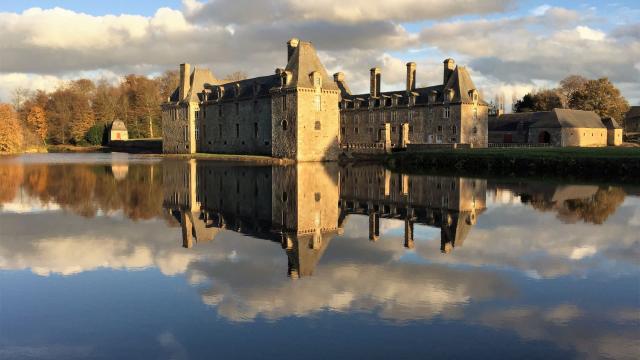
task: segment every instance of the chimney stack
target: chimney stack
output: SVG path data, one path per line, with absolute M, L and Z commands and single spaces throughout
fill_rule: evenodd
M 179 101 L 184 100 L 186 96 L 190 89 L 191 64 L 186 63 L 182 63 L 184 64 L 180 64 L 180 74 L 179 97 Z
M 344 82 L 345 76 L 343 72 L 338 72 L 333 75 L 334 79 L 334 81 L 338 83 L 340 82 Z
M 299 43 L 299 39 L 295 38 L 291 38 L 287 43 L 287 48 L 288 52 L 287 59 L 287 63 L 289 62 L 296 48 L 298 47 Z
M 415 91 L 416 87 L 416 63 L 414 62 L 408 62 L 406 65 L 407 69 L 406 86 L 406 91 L 409 92 Z
M 379 97 L 380 95 L 381 72 L 379 68 L 375 67 L 370 69 L 370 93 L 371 97 Z
M 449 79 L 455 68 L 455 61 L 451 58 L 449 58 L 445 60 L 444 61 L 443 85 L 446 85 Z

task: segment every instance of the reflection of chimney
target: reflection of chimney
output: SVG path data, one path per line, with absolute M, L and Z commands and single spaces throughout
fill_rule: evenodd
M 380 232 L 379 223 L 380 219 L 378 214 L 374 212 L 370 212 L 369 217 L 369 238 L 371 241 L 375 241 L 378 239 Z
M 416 83 L 415 85 L 416 77 L 416 63 L 414 62 L 410 62 L 406 64 L 407 69 L 406 86 L 406 90 L 407 92 L 411 92 L 415 90 L 416 88 Z
M 415 247 L 414 242 L 414 230 L 413 221 L 412 223 L 409 219 L 405 219 L 405 230 L 404 247 L 409 249 L 413 249 Z
M 380 95 L 380 91 L 381 73 L 380 69 L 376 67 L 370 69 L 370 93 L 371 97 L 379 97 Z
M 449 58 L 445 60 L 444 60 L 443 85 L 446 85 L 449 79 L 455 68 L 455 62 L 453 59 Z
M 180 64 L 180 75 L 179 96 L 179 100 L 185 100 L 186 96 L 190 89 L 190 81 L 191 69 L 191 65 L 187 63 L 182 63 L 184 64 Z
M 182 236 L 183 240 L 183 248 L 193 248 L 193 235 L 192 230 L 193 226 L 192 222 L 190 218 L 186 213 L 187 212 L 183 210 L 181 213 Z
M 299 39 L 295 38 L 291 38 L 287 43 L 287 49 L 288 53 L 287 58 L 287 63 L 289 62 L 296 48 L 298 47 L 299 43 Z

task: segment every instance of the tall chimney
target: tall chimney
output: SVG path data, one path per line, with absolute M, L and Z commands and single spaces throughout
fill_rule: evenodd
M 376 67 L 370 69 L 370 93 L 371 97 L 379 97 L 380 95 L 380 91 L 381 73 L 380 69 Z
M 444 60 L 443 85 L 446 85 L 449 79 L 455 68 L 455 61 L 451 58 L 447 58 L 449 59 Z
M 182 63 L 184 64 L 180 64 L 180 74 L 179 97 L 179 101 L 184 100 L 186 96 L 190 89 L 191 64 L 186 63 Z
M 295 38 L 291 38 L 287 43 L 287 49 L 288 53 L 287 58 L 287 63 L 289 62 L 296 48 L 298 47 L 299 43 L 299 39 Z
M 408 62 L 406 65 L 407 69 L 406 86 L 406 91 L 409 92 L 415 91 L 416 87 L 416 63 L 414 62 Z
M 345 80 L 345 76 L 343 72 L 338 72 L 333 75 L 334 79 L 335 82 L 340 83 L 338 82 L 343 82 Z

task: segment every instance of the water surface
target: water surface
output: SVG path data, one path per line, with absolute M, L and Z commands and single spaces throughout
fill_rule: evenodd
M 522 179 L 489 179 L 397 174 L 376 166 L 339 167 L 335 164 L 306 163 L 287 167 L 252 166 L 110 154 L 36 155 L 0 159 L 0 359 L 122 359 L 297 358 L 308 359 L 351 358 L 637 358 L 640 353 L 640 187 L 587 183 L 553 183 Z

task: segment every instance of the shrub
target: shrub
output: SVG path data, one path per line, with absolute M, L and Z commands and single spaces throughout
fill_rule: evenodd
M 84 137 L 84 138 L 89 144 L 94 145 L 102 145 L 104 137 L 105 129 L 104 125 L 98 124 L 92 126 L 86 133 Z

